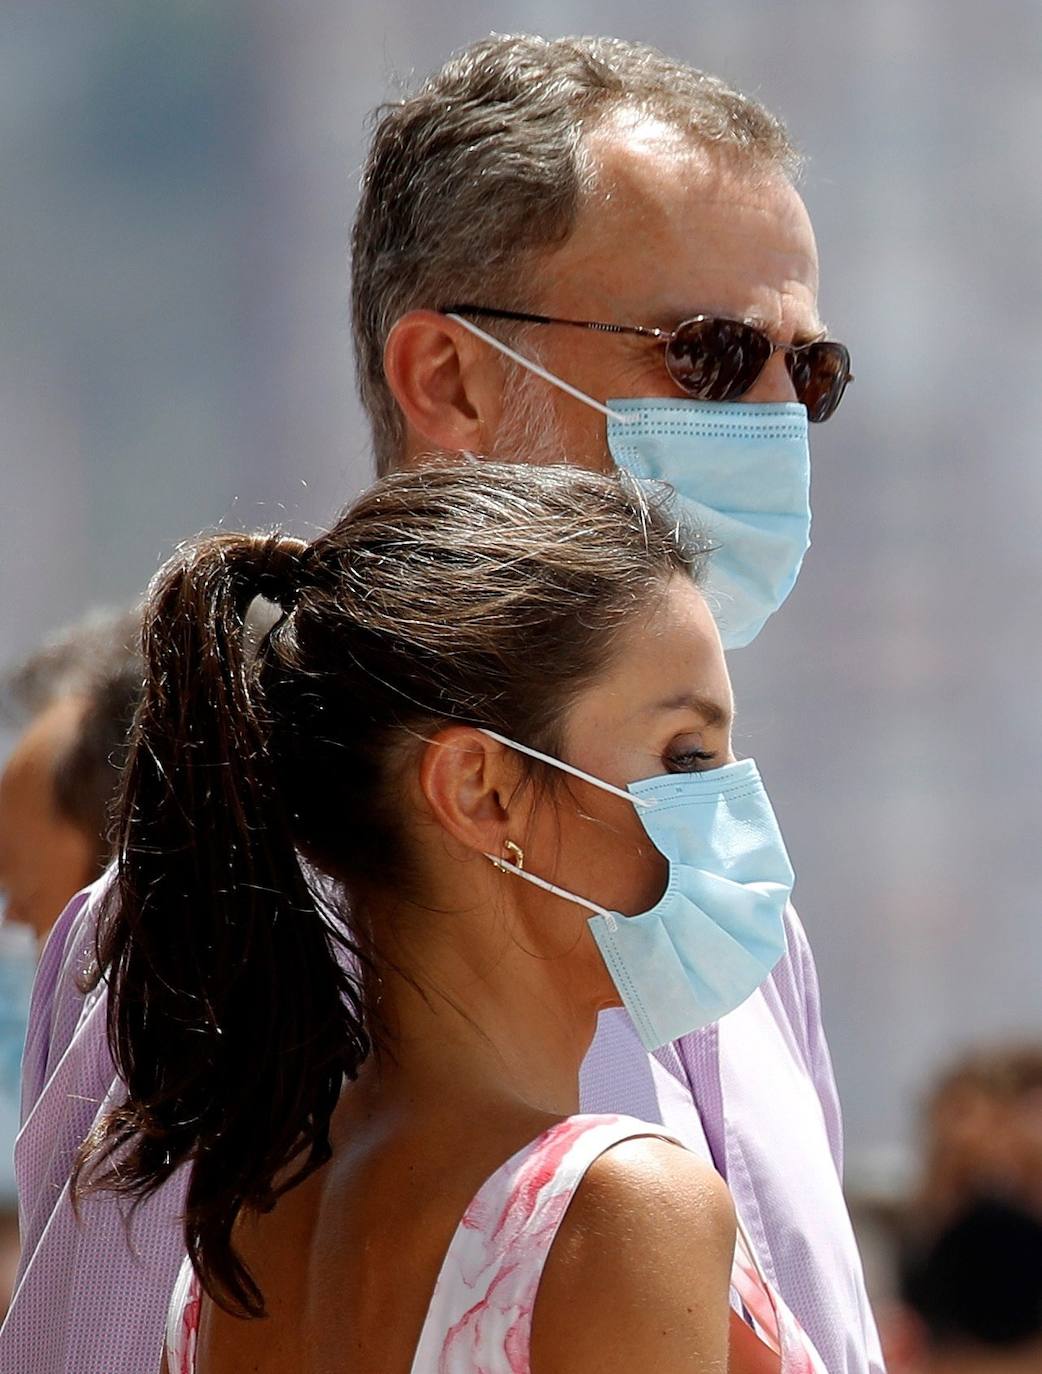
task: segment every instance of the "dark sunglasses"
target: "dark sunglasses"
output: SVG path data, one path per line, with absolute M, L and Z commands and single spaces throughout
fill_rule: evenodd
M 602 332 L 631 334 L 652 338 L 664 345 L 665 366 L 670 377 L 688 395 L 702 401 L 730 401 L 740 397 L 752 387 L 775 352 L 782 351 L 797 399 L 806 406 L 810 422 L 823 422 L 833 414 L 852 378 L 849 352 L 843 344 L 830 340 L 817 340 L 793 346 L 774 343 L 763 331 L 743 321 L 704 315 L 683 321 L 672 331 L 649 327 L 555 318 L 525 312 L 463 304 L 445 307 L 441 313 L 530 323 L 565 325 Z

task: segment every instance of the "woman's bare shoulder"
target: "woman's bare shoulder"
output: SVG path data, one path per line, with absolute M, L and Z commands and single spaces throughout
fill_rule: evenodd
M 729 1287 L 735 1235 L 734 1210 L 726 1186 L 715 1170 L 682 1147 L 659 1137 L 629 1138 L 608 1150 L 590 1167 L 571 1204 L 547 1260 L 533 1315 L 532 1374 L 551 1374 L 565 1367 L 573 1374 L 624 1374 L 643 1366 L 662 1374 L 723 1374 L 727 1365 Z

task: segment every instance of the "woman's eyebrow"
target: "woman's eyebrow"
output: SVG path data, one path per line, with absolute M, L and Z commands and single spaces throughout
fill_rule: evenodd
M 700 715 L 708 726 L 726 725 L 730 720 L 732 713 L 730 708 L 711 698 L 694 693 L 681 693 L 654 703 L 645 709 L 649 712 L 672 711 L 686 709 Z

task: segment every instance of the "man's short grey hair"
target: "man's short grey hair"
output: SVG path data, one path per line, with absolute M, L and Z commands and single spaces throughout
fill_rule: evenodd
M 411 309 L 438 309 L 472 299 L 502 308 L 533 308 L 534 258 L 569 238 L 585 195 L 593 188 L 593 170 L 583 155 L 583 136 L 617 109 L 625 106 L 665 120 L 704 146 L 793 177 L 800 161 L 781 122 L 757 102 L 735 91 L 719 79 L 671 59 L 649 46 L 611 38 L 502 37 L 494 35 L 459 52 L 412 96 L 379 108 L 352 237 L 353 324 L 360 394 L 371 421 L 378 473 L 397 467 L 403 456 L 404 422 L 383 375 L 383 350 L 392 325 Z

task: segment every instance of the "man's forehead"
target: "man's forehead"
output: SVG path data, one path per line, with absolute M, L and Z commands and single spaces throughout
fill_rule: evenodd
M 751 320 L 770 331 L 811 336 L 820 331 L 817 309 L 817 253 L 809 218 L 799 194 L 781 170 L 706 151 L 681 129 L 655 116 L 630 112 L 592 130 L 586 142 L 591 165 L 591 186 L 569 240 L 546 259 L 541 309 L 553 304 L 553 314 L 596 310 L 609 320 L 671 327 L 694 314 L 713 313 Z
M 600 194 L 608 195 L 634 181 L 646 190 L 648 179 L 658 179 L 666 189 L 682 195 L 688 188 L 697 188 L 702 195 L 713 195 L 714 188 L 739 186 L 750 188 L 781 182 L 791 189 L 792 183 L 784 169 L 764 156 L 734 148 L 711 145 L 685 124 L 681 111 L 675 119 L 640 108 L 621 106 L 604 116 L 584 134 L 582 148 L 588 163 L 590 193 L 595 202 Z
M 637 161 L 666 154 L 709 166 L 713 154 L 677 119 L 670 119 L 635 105 L 620 105 L 615 107 L 590 127 L 584 138 L 584 150 L 598 165 L 609 166 L 613 162 Z

